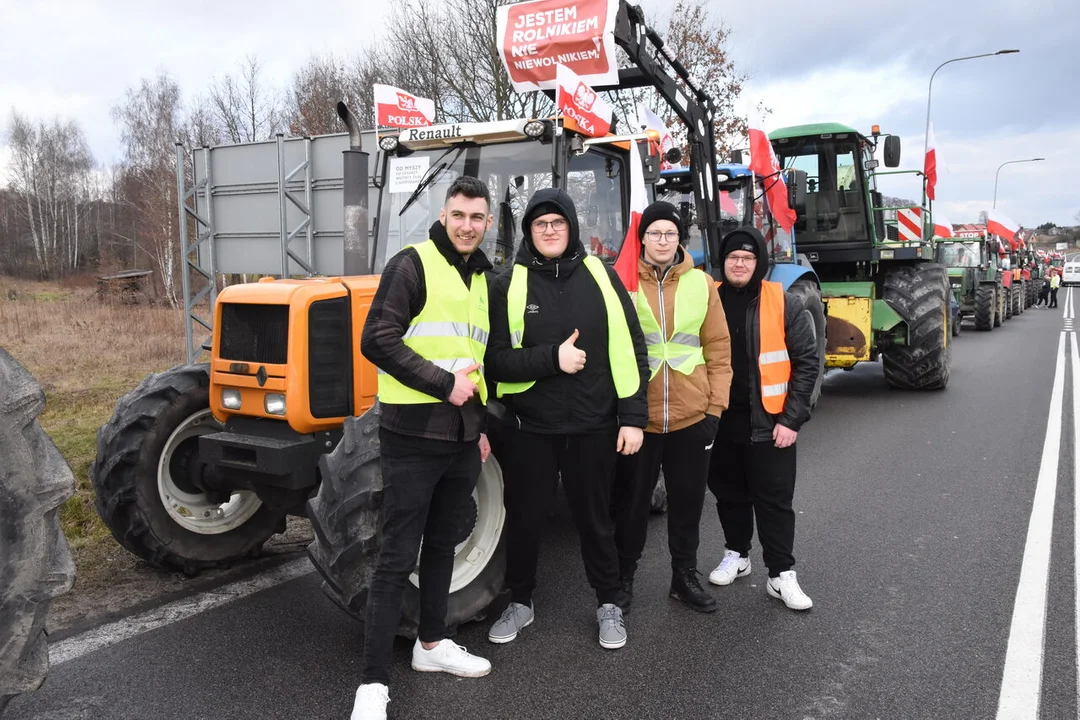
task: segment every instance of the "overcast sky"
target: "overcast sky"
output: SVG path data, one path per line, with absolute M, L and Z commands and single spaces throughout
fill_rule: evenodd
M 730 50 L 739 67 L 752 76 L 742 106 L 746 110 L 761 102 L 773 111 L 755 122 L 767 131 L 794 123 L 837 121 L 867 132 L 873 123 L 903 138 L 902 167 L 921 167 L 929 76 L 938 64 L 951 58 L 1017 47 L 1021 53 L 949 64 L 934 78 L 932 116 L 939 158 L 938 209 L 953 222 L 971 222 L 992 203 L 997 166 L 1008 160 L 1045 157 L 1043 162 L 1009 165 L 1000 171 L 997 207 L 1028 228 L 1048 221 L 1073 226 L 1080 211 L 1080 183 L 1072 172 L 1080 166 L 1080 3 L 1075 0 L 910 0 L 894 11 L 887 4 L 852 1 L 742 3 L 713 1 L 711 13 L 731 28 Z M 0 106 L 3 143 L 12 108 L 35 118 L 74 118 L 80 122 L 99 164 L 119 160 L 119 137 L 109 113 L 128 87 L 164 68 L 179 84 L 187 99 L 206 90 L 215 77 L 235 72 L 245 55 L 258 55 L 269 82 L 283 88 L 312 53 L 348 54 L 377 43 L 379 30 L 388 20 L 390 2 L 311 0 L 299 3 L 276 0 L 188 0 L 182 4 L 147 0 L 0 0 Z M 913 181 L 884 188 L 893 194 L 918 198 L 918 185 Z M 650 18 L 671 3 L 647 0 L 643 4 Z

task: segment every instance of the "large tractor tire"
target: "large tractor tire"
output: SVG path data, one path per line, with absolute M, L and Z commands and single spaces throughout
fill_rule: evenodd
M 198 436 L 222 430 L 210 410 L 208 365 L 181 365 L 147 378 L 133 391 L 121 397 L 109 422 L 98 431 L 96 457 L 89 471 L 96 493 L 96 510 L 120 544 L 155 567 L 179 570 L 190 575 L 204 569 L 226 566 L 239 559 L 256 556 L 268 538 L 284 529 L 285 513 L 264 504 L 253 491 L 239 490 L 227 496 L 207 494 L 190 482 L 190 473 L 199 472 Z
M 1005 306 L 1004 297 L 1005 289 L 1000 285 L 995 285 L 995 309 L 993 326 L 996 328 L 1001 327 L 1005 316 Z
M 352 616 L 363 621 L 372 577 L 376 566 L 381 539 L 381 515 L 384 489 L 380 463 L 379 428 L 380 408 L 377 404 L 360 417 L 346 419 L 342 439 L 332 453 L 323 456 L 319 465 L 321 480 L 318 494 L 308 502 L 308 512 L 314 531 L 314 539 L 308 549 L 309 556 L 324 580 L 323 589 L 334 602 Z M 505 567 L 504 510 L 502 496 L 502 471 L 493 453 L 483 465 L 471 503 L 462 515 L 460 537 L 455 553 L 454 572 L 450 590 L 447 622 L 452 628 L 481 616 L 502 589 Z M 414 572 L 406 588 L 398 634 L 411 638 L 417 635 L 420 609 L 418 579 Z
M 949 300 L 950 290 L 945 268 L 934 263 L 910 267 L 900 267 L 889 273 L 884 282 L 884 299 L 906 321 L 909 331 L 909 345 L 893 347 L 882 355 L 882 364 L 886 380 L 893 387 L 908 390 L 936 390 L 945 388 L 949 380 L 951 347 L 949 340 Z
M 982 331 L 991 331 L 995 325 L 994 320 L 996 312 L 995 301 L 996 299 L 993 285 L 979 285 L 976 289 L 974 307 L 974 320 L 976 329 Z
M 1013 309 L 1014 306 L 1013 301 L 1013 293 L 1011 285 L 1010 287 L 1003 288 L 1004 298 L 1004 319 L 1008 320 L 1012 318 L 1014 314 Z
M 818 347 L 818 355 L 820 359 L 819 369 L 813 392 L 811 396 L 811 407 L 815 406 L 820 396 L 825 373 L 826 323 L 820 288 L 817 281 L 807 276 L 803 276 L 789 287 L 787 292 L 799 298 L 812 321 Z
M 1015 316 L 1022 314 L 1023 310 L 1022 291 L 1022 285 L 1014 282 L 1012 289 L 1011 299 L 1012 301 L 1012 315 Z
M 59 524 L 58 507 L 74 494 L 75 482 L 69 466 L 35 419 L 45 406 L 45 394 L 29 373 L 5 351 L 0 349 L 0 520 L 0 713 L 14 696 L 37 689 L 44 681 L 49 665 L 45 626 L 51 600 L 72 588 L 76 570 Z

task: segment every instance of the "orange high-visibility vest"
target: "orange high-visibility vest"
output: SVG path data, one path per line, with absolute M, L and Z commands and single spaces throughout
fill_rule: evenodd
M 791 367 L 786 343 L 784 323 L 785 311 L 785 295 L 781 283 L 769 281 L 762 281 L 758 312 L 759 328 L 759 372 L 763 407 L 770 414 L 776 415 L 782 413 L 786 399 Z

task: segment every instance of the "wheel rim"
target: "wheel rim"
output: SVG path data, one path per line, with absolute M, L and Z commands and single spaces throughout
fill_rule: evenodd
M 505 520 L 505 509 L 503 503 L 503 482 L 501 469 L 494 455 L 489 455 L 481 470 L 472 498 L 476 504 L 477 512 L 476 523 L 468 536 L 455 547 L 454 569 L 449 592 L 454 593 L 473 583 L 493 559 L 501 537 Z M 410 576 L 410 583 L 419 589 L 419 576 L 414 571 Z
M 197 442 L 197 436 L 219 431 L 223 428 L 208 409 L 204 409 L 187 418 L 170 435 L 160 455 L 157 475 L 159 496 L 164 507 L 172 520 L 185 529 L 198 534 L 211 535 L 226 533 L 244 524 L 258 511 L 262 503 L 254 492 L 244 490 L 234 492 L 226 503 L 213 502 L 205 493 L 192 492 L 179 486 L 172 476 L 171 463 L 174 454 L 187 442 Z

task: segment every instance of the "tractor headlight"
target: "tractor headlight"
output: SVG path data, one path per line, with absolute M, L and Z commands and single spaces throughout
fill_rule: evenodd
M 547 131 L 548 127 L 548 122 L 541 120 L 534 120 L 525 124 L 523 130 L 526 136 L 535 139 L 543 137 Z
M 240 390 L 232 388 L 224 388 L 222 391 L 221 401 L 224 408 L 231 410 L 239 410 L 241 407 L 242 399 Z
M 379 139 L 379 147 L 386 152 L 391 152 L 397 149 L 399 142 L 398 136 L 388 135 Z
M 284 394 L 274 393 L 268 393 L 264 399 L 264 407 L 267 414 L 282 416 L 286 414 L 286 399 Z

